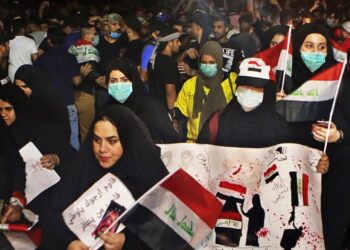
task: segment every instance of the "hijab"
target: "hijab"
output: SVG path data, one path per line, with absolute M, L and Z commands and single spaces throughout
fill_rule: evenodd
M 15 121 L 9 126 L 9 131 L 17 150 L 18 150 L 24 146 L 29 142 L 33 142 L 35 145 L 43 155 L 53 153 L 58 155 L 60 159 L 60 166 L 56 169 L 59 174 L 65 171 L 65 168 L 73 157 L 76 151 L 71 146 L 63 131 L 55 124 L 40 117 L 28 117 L 26 113 L 26 108 L 30 101 L 20 88 L 13 84 L 7 84 L 7 86 L 2 87 L 1 90 L 0 99 L 1 99 L 9 103 L 13 106 L 16 117 Z
M 299 27 L 295 30 L 293 44 L 293 59 L 292 78 L 294 85 L 292 91 L 299 87 L 305 82 L 315 75 L 324 70 L 328 68 L 336 63 L 334 59 L 333 51 L 329 34 L 326 28 L 317 23 L 312 23 L 308 24 L 305 24 Z M 306 66 L 301 57 L 300 49 L 306 37 L 311 33 L 315 33 L 323 35 L 327 41 L 327 54 L 325 62 L 319 69 L 312 73 Z
M 23 65 L 16 71 L 15 78 L 21 80 L 32 90 L 32 94 L 29 98 L 29 104 L 26 108 L 26 112 L 28 116 L 33 116 L 35 117 L 40 116 L 42 119 L 47 120 L 55 124 L 62 129 L 69 139 L 70 137 L 70 125 L 68 113 L 67 109 L 63 103 L 59 99 L 55 93 L 52 84 L 45 75 L 45 73 L 38 68 L 34 66 L 30 65 Z
M 75 200 L 92 185 L 106 174 L 111 173 L 117 176 L 127 186 L 136 200 L 138 198 L 165 176 L 168 172 L 160 158 L 159 153 L 142 121 L 128 108 L 120 105 L 111 105 L 104 109 L 97 115 L 81 148 L 73 164 L 70 169 L 70 173 L 64 178 L 59 189 L 53 200 L 56 208 L 63 209 L 69 205 Z M 105 116 L 116 126 L 123 149 L 123 155 L 113 166 L 107 169 L 101 167 L 96 159 L 92 148 L 94 125 Z
M 275 112 L 273 102 L 275 97 L 276 85 L 271 82 L 264 87 L 264 93 L 263 102 L 258 107 L 246 113 L 236 99 L 238 98 L 233 98 L 225 108 L 220 116 L 217 138 L 215 144 L 220 146 L 243 147 L 248 147 L 255 148 L 271 146 L 283 142 L 291 142 L 293 139 L 287 123 L 284 118 Z M 209 119 L 205 126 L 198 137 L 198 143 L 213 143 L 209 141 L 210 136 Z
M 207 41 L 203 46 L 200 51 L 200 60 L 203 55 L 209 55 L 213 57 L 217 65 L 218 71 L 216 75 L 212 77 L 205 76 L 199 69 L 199 71 L 196 82 L 194 98 L 193 114 L 193 118 L 197 118 L 201 111 L 201 116 L 199 128 L 200 129 L 213 112 L 214 112 L 225 107 L 227 103 L 225 95 L 221 85 L 224 75 L 222 70 L 223 60 L 223 54 L 222 49 L 219 43 L 214 41 Z M 204 86 L 210 90 L 207 96 L 204 90 Z
M 140 110 L 140 104 L 145 94 L 139 74 L 136 67 L 131 60 L 125 58 L 121 59 L 120 58 L 113 61 L 109 64 L 106 76 L 106 82 L 109 82 L 110 73 L 115 70 L 120 70 L 132 83 L 132 88 L 133 90 L 131 94 L 123 104 L 119 102 L 109 95 L 108 104 L 118 103 L 119 104 L 124 105 L 132 110 L 138 114 Z

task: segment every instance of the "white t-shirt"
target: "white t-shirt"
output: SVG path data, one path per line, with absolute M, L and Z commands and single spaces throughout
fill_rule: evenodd
M 9 66 L 8 70 L 9 76 L 12 82 L 14 82 L 14 77 L 16 72 L 19 67 L 25 64 L 32 64 L 31 54 L 38 53 L 38 51 L 34 40 L 24 36 L 16 36 L 14 39 L 10 40 L 9 45 L 10 49 L 9 56 Z

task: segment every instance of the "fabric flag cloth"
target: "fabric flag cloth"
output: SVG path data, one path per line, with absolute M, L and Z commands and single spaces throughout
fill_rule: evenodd
M 293 50 L 292 41 L 288 34 L 284 40 L 284 41 L 271 48 L 269 48 L 256 54 L 254 57 L 260 58 L 264 60 L 265 64 L 270 66 L 272 70 L 270 73 L 270 79 L 274 81 L 278 84 L 278 89 L 280 90 L 282 83 L 284 69 L 285 71 L 285 80 L 284 86 L 285 92 L 289 93 L 289 89 L 291 89 L 292 83 L 291 77 L 292 73 L 292 48 Z M 289 49 L 288 46 L 288 40 L 289 42 Z M 286 52 L 288 47 L 288 53 Z
M 266 170 L 263 175 L 264 175 L 265 181 L 267 184 L 271 182 L 278 176 L 279 176 L 278 169 L 277 171 L 277 166 L 274 164 Z
M 0 232 L 0 249 L 13 250 L 21 250 L 19 249 L 32 250 L 37 249 L 40 244 L 42 237 L 42 230 L 37 227 L 28 232 Z
M 342 63 L 339 63 L 319 73 L 303 84 L 297 89 L 282 100 L 276 103 L 276 108 L 277 112 L 284 116 L 288 122 L 299 122 L 314 121 L 324 119 L 328 117 L 337 88 L 342 69 Z
M 334 59 L 339 62 L 343 62 L 347 60 L 347 49 L 342 46 L 342 44 L 338 44 L 337 42 L 332 39 L 331 38 L 331 42 L 333 49 Z
M 121 221 L 126 227 L 134 233 L 152 249 L 195 249 L 202 241 L 211 232 L 215 225 L 222 208 L 222 204 L 217 198 L 183 170 L 179 169 L 164 181 L 154 187 L 138 200 L 137 204 L 132 208 L 126 212 Z
M 308 199 L 309 195 L 308 194 L 309 178 L 306 174 L 294 172 L 290 172 L 291 184 L 291 205 L 294 206 L 308 206 L 309 204 Z

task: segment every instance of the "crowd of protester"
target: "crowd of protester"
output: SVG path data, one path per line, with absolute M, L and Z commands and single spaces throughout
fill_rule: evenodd
M 0 1 L 0 126 L 0 198 L 8 202 L 7 210 L 1 215 L 1 223 L 18 220 L 22 208 L 27 207 L 39 215 L 43 236 L 40 249 L 87 249 L 67 228 L 60 217 L 61 212 L 106 172 L 112 172 L 125 182 L 135 197 L 139 197 L 167 173 L 159 158 L 155 143 L 207 143 L 224 146 L 256 148 L 291 142 L 322 149 L 327 136 L 326 129 L 316 121 L 291 123 L 275 111 L 275 104 L 312 77 L 335 64 L 333 46 L 339 48 L 350 56 L 350 5 L 348 1 L 247 0 L 197 1 L 193 0 L 173 1 L 25 1 Z M 344 249 L 350 246 L 350 156 L 350 60 L 346 66 L 328 139 L 330 146 L 319 162 L 318 171 L 323 174 L 322 217 L 326 249 Z M 25 181 L 24 163 L 17 151 L 31 140 L 43 155 L 41 165 L 48 169 L 56 169 L 61 178 L 60 183 L 50 188 L 27 205 L 24 197 Z M 282 90 L 270 77 L 270 66 L 254 55 L 277 45 L 287 37 L 289 26 L 292 30 L 293 51 L 292 84 Z M 122 233 L 102 236 L 106 249 L 147 249 L 132 233 L 126 230 Z M 217 119 L 215 135 L 211 131 L 212 119 Z M 250 65 L 257 65 L 253 74 Z

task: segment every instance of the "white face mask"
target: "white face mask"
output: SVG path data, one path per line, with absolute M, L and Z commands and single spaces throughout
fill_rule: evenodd
M 244 111 L 247 112 L 251 111 L 252 110 L 259 106 L 262 103 L 263 99 L 263 92 L 258 92 L 251 89 L 240 87 L 238 87 L 235 93 L 238 102 L 241 106 Z

